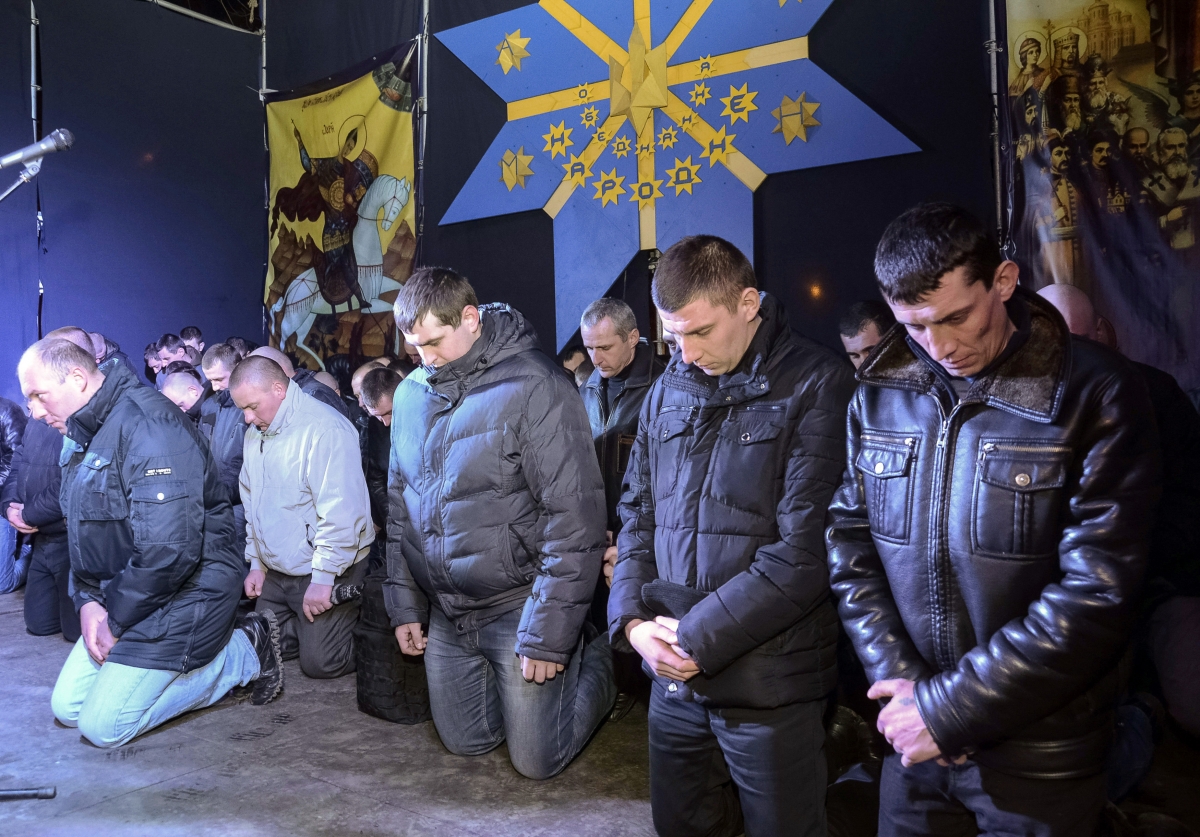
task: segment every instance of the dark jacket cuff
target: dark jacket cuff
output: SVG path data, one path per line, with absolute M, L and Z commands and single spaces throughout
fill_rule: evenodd
M 973 749 L 974 742 L 970 739 L 968 731 L 955 710 L 946 692 L 940 676 L 933 677 L 916 683 L 914 691 L 918 712 L 943 756 L 955 759 Z

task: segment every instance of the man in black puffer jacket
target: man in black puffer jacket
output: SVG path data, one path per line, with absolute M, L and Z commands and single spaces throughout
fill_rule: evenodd
M 67 523 L 72 595 L 79 609 L 82 635 L 63 667 L 51 698 L 54 715 L 63 724 L 77 727 L 94 745 L 113 748 L 181 713 L 215 703 L 234 686 L 256 681 L 255 702 L 274 699 L 282 685 L 278 628 L 273 616 L 253 615 L 235 631 L 234 619 L 241 585 L 241 557 L 236 553 L 229 500 L 199 434 L 178 409 L 158 392 L 140 385 L 128 370 L 117 364 L 105 374 L 97 368 L 93 355 L 64 339 L 38 341 L 22 357 L 17 372 L 34 419 L 42 419 L 65 435 L 61 503 Z
M 68 589 L 70 563 L 67 545 L 67 531 L 59 500 L 61 477 L 60 457 L 63 439 L 60 433 L 40 421 L 31 420 L 27 424 L 0 499 L 0 510 L 14 527 L 34 539 L 24 599 L 24 616 L 27 629 L 32 635 L 45 636 L 62 633 L 64 639 L 73 643 L 79 639 L 80 631 L 78 615 Z
M 426 268 L 413 273 L 395 303 L 396 323 L 408 342 L 417 347 L 425 364 L 396 389 L 389 486 L 387 608 L 403 653 L 425 656 L 433 718 L 442 742 L 457 755 L 479 755 L 507 742 L 512 765 L 528 778 L 544 779 L 557 774 L 573 759 L 607 713 L 615 697 L 611 650 L 603 635 L 588 643 L 580 638 L 605 549 L 604 490 L 583 405 L 573 385 L 537 347 L 536 334 L 519 313 L 502 304 L 480 307 L 467 280 L 444 268 Z
M 712 236 L 697 236 L 680 240 L 660 258 L 651 290 L 665 330 L 675 338 L 678 350 L 646 398 L 629 464 L 609 612 L 613 647 L 638 650 L 654 678 L 649 719 L 652 812 L 659 835 L 727 835 L 749 835 L 825 835 L 826 766 L 823 752 L 825 698 L 836 685 L 837 620 L 830 595 L 823 537 L 825 513 L 840 478 L 845 408 L 854 386 L 849 366 L 831 352 L 791 333 L 782 307 L 770 295 L 758 293 L 751 263 L 731 243 Z
M 228 390 L 229 378 L 238 361 L 236 353 L 228 344 L 217 344 L 208 348 L 201 361 L 213 393 L 202 401 L 200 410 L 199 429 L 208 446 L 217 467 L 220 482 L 227 490 L 233 508 L 238 554 L 245 556 L 246 530 L 245 513 L 240 494 L 239 480 L 247 425 L 244 414 L 233 401 Z M 244 562 L 243 575 L 250 565 Z
M 832 584 L 840 602 L 841 619 L 873 684 L 868 697 L 891 699 L 880 715 L 879 728 L 898 752 L 884 761 L 879 835 L 1003 834 L 1092 835 L 1105 802 L 1105 765 L 1121 683 L 1117 668 L 1129 640 L 1161 478 L 1152 405 L 1136 371 L 1118 354 L 1071 334 L 1053 306 L 1018 286 L 1018 265 L 1003 260 L 983 224 L 959 207 L 931 203 L 906 212 L 886 230 L 875 255 L 879 285 L 898 321 L 863 365 L 849 413 L 845 479 L 831 509 L 827 535 Z

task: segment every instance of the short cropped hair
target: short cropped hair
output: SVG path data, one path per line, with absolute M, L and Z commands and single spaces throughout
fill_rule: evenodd
M 239 360 L 243 358 L 250 352 L 252 348 L 246 340 L 240 337 L 234 336 L 230 336 L 224 343 L 234 349 L 238 356 Z
M 178 351 L 184 344 L 178 335 L 168 333 L 162 335 L 157 342 L 158 351 L 166 350 L 173 353 Z
M 199 342 L 203 339 L 201 330 L 197 327 L 193 326 L 187 326 L 180 330 L 179 336 L 182 341 L 191 341 Z
M 74 344 L 87 351 L 94 353 L 94 348 L 93 343 L 89 334 L 86 330 L 76 326 L 64 326 L 53 330 L 46 334 L 43 339 L 64 339 Z
M 587 353 L 584 347 L 579 344 L 575 343 L 567 346 L 558 354 L 557 358 L 560 365 L 564 365 L 577 355 L 581 355 L 586 358 Z
M 190 362 L 182 360 L 177 360 L 170 363 L 162 369 L 160 375 L 164 380 L 168 376 L 181 373 L 189 375 L 194 378 L 197 383 L 201 383 L 201 377 L 199 373 Z
M 667 250 L 658 261 L 652 285 L 652 297 L 657 309 L 668 312 L 677 312 L 698 298 L 703 298 L 715 306 L 723 306 L 734 312 L 744 289 L 758 287 L 753 268 L 746 256 L 733 244 L 719 237 L 708 235 L 684 237 Z
M 585 310 L 581 318 L 581 327 L 593 328 L 606 318 L 611 321 L 619 339 L 624 340 L 637 327 L 635 314 L 630 306 L 622 300 L 609 298 L 601 298 L 592 302 Z
M 982 282 L 986 290 L 992 287 L 995 272 L 1002 261 L 997 243 L 981 221 L 965 209 L 949 203 L 925 203 L 907 210 L 887 227 L 876 250 L 875 267 L 878 285 L 885 299 L 908 305 L 915 304 L 940 287 L 944 275 L 961 267 L 967 267 L 967 283 Z
M 479 306 L 477 295 L 467 279 L 449 269 L 437 267 L 420 268 L 414 272 L 398 293 L 394 306 L 394 314 L 397 325 L 401 332 L 412 333 L 412 329 L 431 313 L 442 325 L 456 329 L 461 322 L 463 309 L 468 306 Z
M 365 405 L 375 407 L 384 396 L 391 398 L 397 387 L 403 379 L 401 375 L 387 367 L 380 367 L 371 370 L 363 379 L 361 387 L 362 398 Z
M 206 349 L 201 361 L 202 368 L 207 369 L 219 364 L 231 372 L 242 358 L 233 347 L 226 343 L 218 343 Z
M 152 342 L 146 346 L 144 353 L 144 360 L 148 362 L 151 358 L 156 356 L 158 351 L 156 342 Z
M 846 337 L 854 337 L 869 325 L 874 324 L 879 334 L 883 335 L 895 324 L 896 320 L 890 308 L 883 302 L 876 300 L 858 301 L 849 306 L 839 319 L 838 324 L 839 333 Z
M 36 342 L 26 350 L 22 358 L 23 363 L 27 357 L 35 359 L 46 369 L 53 373 L 58 383 L 62 383 L 74 368 L 79 368 L 89 375 L 97 372 L 98 368 L 93 354 L 67 339 L 59 337 L 47 337 Z
M 286 387 L 289 383 L 289 379 L 279 364 L 272 359 L 260 356 L 248 356 L 238 363 L 231 372 L 228 389 L 232 390 L 244 384 L 250 384 L 264 389 L 274 383 L 280 383 Z

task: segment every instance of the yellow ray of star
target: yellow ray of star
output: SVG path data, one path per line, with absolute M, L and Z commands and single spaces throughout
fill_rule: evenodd
M 807 128 L 819 126 L 820 122 L 813 116 L 821 104 L 806 101 L 806 93 L 802 93 L 796 100 L 792 100 L 788 97 L 784 96 L 780 107 L 771 112 L 778 122 L 771 132 L 784 134 L 785 144 L 789 145 L 798 136 L 802 141 L 807 142 Z
M 666 112 L 679 126 L 705 150 L 710 148 L 709 142 L 718 137 L 718 132 L 701 117 L 689 108 L 678 96 L 671 93 Z M 765 180 L 766 174 L 743 153 L 735 149 L 729 153 L 720 161 L 740 181 L 753 191 Z
M 600 177 L 595 180 L 592 185 L 597 189 L 593 199 L 601 200 L 602 207 L 612 203 L 617 203 L 621 195 L 627 194 L 627 190 L 622 185 L 626 178 L 618 175 L 615 168 L 609 173 L 601 172 Z
M 526 58 L 531 54 L 525 49 L 531 39 L 527 37 L 521 38 L 519 27 L 514 33 L 506 34 L 505 38 L 496 48 L 500 55 L 495 63 L 501 66 L 505 76 L 512 69 L 521 70 L 521 59 Z
M 535 174 L 529 165 L 533 159 L 532 155 L 525 155 L 523 145 L 515 152 L 510 149 L 505 152 L 500 161 L 502 172 L 501 180 L 510 192 L 516 185 L 525 188 L 525 179 Z
M 673 55 L 678 49 L 708 9 L 713 0 L 694 0 L 681 17 L 663 42 L 668 56 Z
M 665 169 L 670 178 L 667 182 L 667 185 L 675 188 L 675 195 L 679 196 L 685 190 L 689 195 L 693 194 L 692 188 L 695 184 L 703 182 L 698 173 L 702 165 L 693 163 L 690 155 L 683 161 L 676 157 L 674 167 Z
M 625 63 L 629 59 L 626 51 L 564 0 L 540 0 L 539 5 L 583 44 L 607 64 L 610 59 L 615 59 L 621 63 Z
M 781 63 L 808 58 L 808 41 L 807 36 L 784 41 L 668 66 L 667 71 L 668 85 L 675 85 Z M 707 69 L 702 69 L 705 62 L 709 65 Z
M 654 121 L 651 117 L 644 123 L 637 136 L 638 181 L 633 188 L 633 199 L 638 199 L 640 249 L 647 250 L 656 249 L 656 212 L 654 197 L 663 197 L 660 188 L 662 181 L 655 179 L 655 162 Z M 648 188 L 649 198 L 643 197 Z
M 758 95 L 756 91 L 748 91 L 748 83 L 744 83 L 740 88 L 735 88 L 730 84 L 730 95 L 719 100 L 726 106 L 720 116 L 731 116 L 730 122 L 731 126 L 740 119 L 747 122 L 751 111 L 758 110 L 758 106 L 753 103 L 753 99 Z
M 580 95 L 582 85 L 510 102 L 507 107 L 509 121 L 547 113 L 575 105 L 605 100 L 609 98 L 609 80 L 607 78 L 587 85 L 586 98 Z
M 611 142 L 615 135 L 626 122 L 626 117 L 622 115 L 609 116 L 578 157 L 590 168 L 594 164 Z M 568 175 L 563 180 L 551 195 L 544 207 L 544 211 L 554 219 L 578 186 Z

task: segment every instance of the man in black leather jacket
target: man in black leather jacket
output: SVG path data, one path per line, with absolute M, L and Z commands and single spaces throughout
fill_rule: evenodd
M 994 833 L 1091 836 L 1105 801 L 1103 772 L 1121 680 L 1116 669 L 1126 647 L 1137 594 L 1146 565 L 1149 526 L 1159 490 L 1158 436 L 1145 388 L 1126 360 L 1096 343 L 1071 337 L 1060 315 L 1046 302 L 1017 286 L 1018 267 L 1004 260 L 981 222 L 957 207 L 934 203 L 912 209 L 888 226 L 875 256 L 879 285 L 898 321 L 857 374 L 860 384 L 848 412 L 847 473 L 831 509 L 827 537 L 831 575 L 843 623 L 873 684 L 868 696 L 889 699 L 878 726 L 898 752 L 886 759 L 882 780 L 879 835 Z
M 664 365 L 648 344 L 641 342 L 633 310 L 623 300 L 604 298 L 592 302 L 581 317 L 581 337 L 594 369 L 580 390 L 588 416 L 605 486 L 608 542 L 603 570 L 604 580 L 598 584 L 593 598 L 590 617 L 599 630 L 607 630 L 608 591 L 617 557 L 615 538 L 621 526 L 617 511 L 629 457 L 636 436 L 641 408 L 650 387 L 662 372 Z M 630 711 L 646 681 L 640 670 L 641 659 L 637 654 L 617 652 L 614 656 L 614 671 L 619 693 L 609 718 L 617 722 Z
M 829 593 L 823 536 L 826 509 L 841 477 L 845 408 L 854 387 L 849 365 L 830 351 L 791 333 L 783 307 L 769 294 L 759 294 L 751 263 L 732 244 L 711 235 L 683 238 L 660 258 L 653 286 L 654 301 L 665 329 L 676 338 L 678 350 L 646 397 L 628 467 L 609 612 L 610 635 L 616 648 L 637 650 L 654 676 L 649 715 L 651 807 L 659 835 L 736 835 L 777 837 L 825 836 L 826 769 L 822 718 L 826 697 L 836 685 L 837 616 Z

